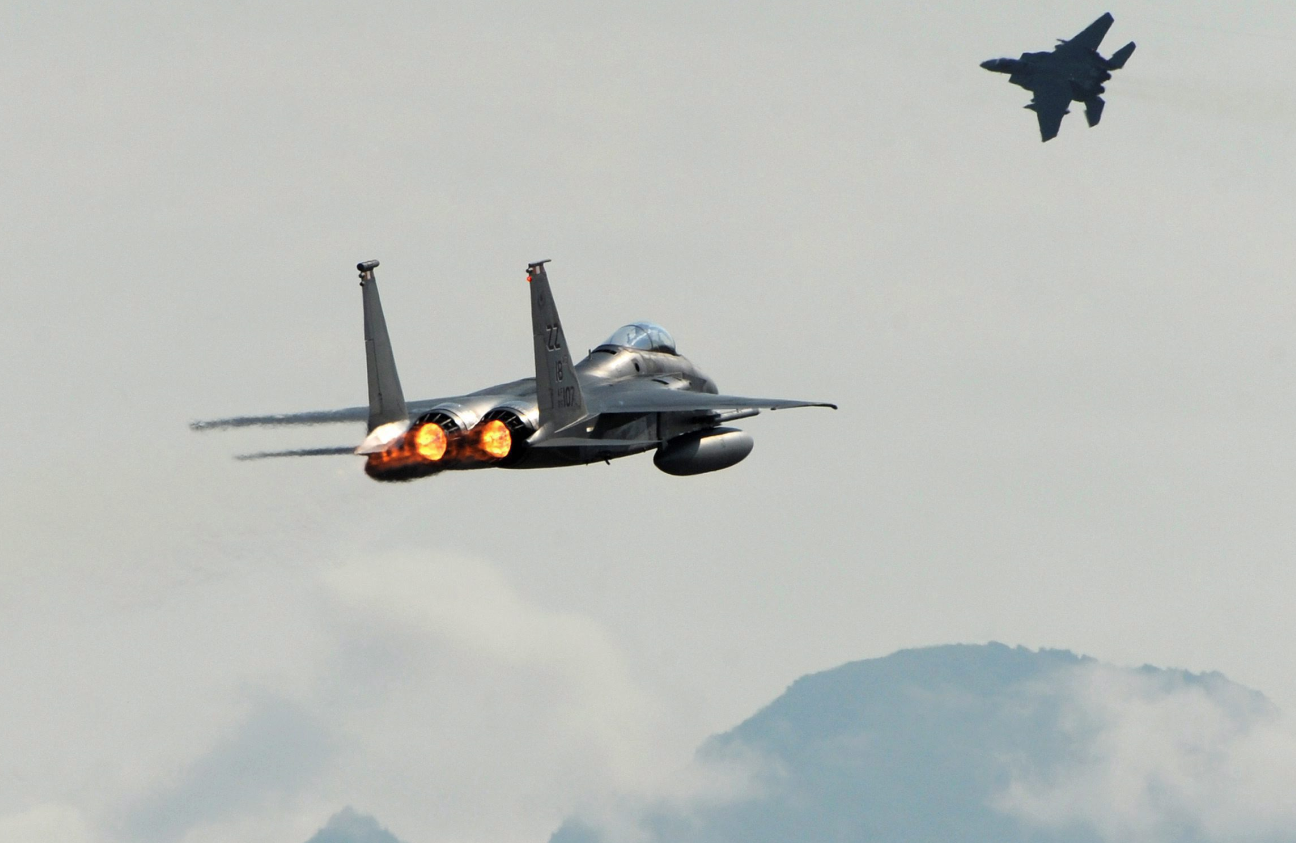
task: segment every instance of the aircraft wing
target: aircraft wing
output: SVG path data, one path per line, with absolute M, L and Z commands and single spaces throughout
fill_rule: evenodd
M 1089 52 L 1097 50 L 1114 21 L 1113 15 L 1106 13 L 1073 38 L 1060 44 L 1056 49 L 1057 52 Z
M 366 422 L 370 412 L 368 407 L 351 407 L 339 409 L 274 415 L 244 416 L 190 422 L 190 428 L 197 431 L 257 426 L 294 426 L 357 422 Z M 412 419 L 434 406 L 450 401 L 457 401 L 459 397 L 427 399 L 408 403 L 408 411 Z
M 826 407 L 837 409 L 836 404 L 786 399 L 758 398 L 701 393 L 668 388 L 654 389 L 619 389 L 611 387 L 603 390 L 591 390 L 585 395 L 592 411 L 603 413 L 705 412 L 746 409 L 766 409 L 773 410 L 806 407 Z
M 1025 107 L 1035 111 L 1037 115 L 1042 141 L 1048 141 L 1058 134 L 1063 116 L 1068 113 L 1071 100 L 1071 92 L 1068 83 L 1059 80 L 1042 82 L 1033 91 L 1032 103 Z

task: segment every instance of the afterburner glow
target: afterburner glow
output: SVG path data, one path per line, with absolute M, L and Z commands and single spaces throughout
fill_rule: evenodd
M 498 459 L 507 457 L 512 447 L 511 434 L 504 422 L 497 419 L 485 423 L 481 429 L 479 442 L 481 448 L 488 456 Z
M 438 423 L 428 423 L 417 428 L 413 434 L 414 449 L 420 457 L 428 461 L 433 462 L 440 461 L 447 451 L 448 440 L 444 430 Z

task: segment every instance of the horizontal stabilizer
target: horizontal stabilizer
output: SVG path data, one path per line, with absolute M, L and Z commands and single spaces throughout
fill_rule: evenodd
M 1105 103 L 1103 99 L 1098 96 L 1094 96 L 1085 101 L 1085 115 L 1090 127 L 1096 126 L 1100 121 Z
M 1109 69 L 1113 70 L 1122 68 L 1134 51 L 1136 46 L 1135 42 L 1130 42 L 1114 53 L 1106 62 Z

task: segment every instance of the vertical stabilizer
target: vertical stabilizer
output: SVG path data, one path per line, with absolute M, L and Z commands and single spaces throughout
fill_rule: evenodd
M 372 431 L 381 426 L 395 422 L 408 425 L 408 412 L 401 388 L 373 270 L 380 264 L 374 260 L 358 264 L 362 290 L 364 317 L 364 329 L 369 397 L 368 429 Z
M 536 376 L 536 389 L 541 429 L 551 433 L 562 429 L 584 418 L 586 414 L 585 404 L 550 288 L 544 264 L 549 261 L 542 261 L 528 265 L 528 280 L 530 289 Z

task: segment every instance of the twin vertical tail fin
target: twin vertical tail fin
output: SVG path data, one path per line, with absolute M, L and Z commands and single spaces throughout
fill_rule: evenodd
M 545 270 L 546 260 L 528 265 L 528 279 L 530 286 L 537 396 L 540 428 L 552 434 L 586 418 L 586 407 Z M 380 452 L 406 432 L 410 425 L 408 410 L 400 384 L 374 273 L 379 261 L 367 261 L 359 265 L 364 311 L 364 329 L 369 396 L 368 436 L 355 453 L 366 454 Z
M 1135 42 L 1130 42 L 1117 51 L 1106 61 L 1109 70 L 1121 69 L 1134 51 L 1136 46 Z
M 369 397 L 368 436 L 356 452 L 362 454 L 379 452 L 408 429 L 410 420 L 397 372 L 392 348 L 373 271 L 380 263 L 373 260 L 357 264 L 362 291 L 364 318 L 364 331 Z
M 549 261 L 541 261 L 528 265 L 528 280 L 530 287 L 536 378 L 536 387 L 540 427 L 550 435 L 586 418 L 586 407 L 550 288 L 544 264 Z

